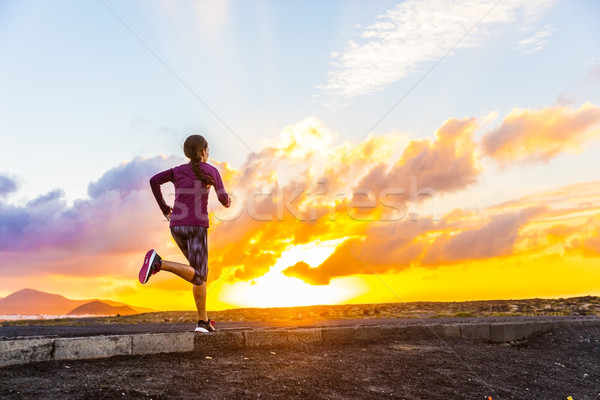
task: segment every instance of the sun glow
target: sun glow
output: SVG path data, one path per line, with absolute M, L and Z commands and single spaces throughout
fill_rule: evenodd
M 299 279 L 285 276 L 281 271 L 301 261 L 315 268 L 331 255 L 337 246 L 348 238 L 344 238 L 325 241 L 316 241 L 310 244 L 291 246 L 283 252 L 276 264 L 272 266 L 269 272 L 258 278 L 248 281 L 225 284 L 219 292 L 219 300 L 237 307 L 282 307 L 342 303 L 364 293 L 368 289 L 351 280 L 343 279 L 335 279 L 328 285 L 316 286 L 308 284 Z

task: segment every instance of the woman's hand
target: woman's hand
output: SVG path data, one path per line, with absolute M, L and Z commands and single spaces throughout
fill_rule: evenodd
M 227 205 L 224 206 L 227 208 L 229 208 L 231 204 L 231 197 L 228 197 L 228 201 Z

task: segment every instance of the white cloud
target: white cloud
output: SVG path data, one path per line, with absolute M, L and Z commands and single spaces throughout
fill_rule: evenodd
M 198 26 L 207 37 L 214 36 L 226 28 L 230 20 L 230 3 L 228 0 L 212 1 L 204 0 L 202 1 L 196 1 L 191 4 L 193 7 L 198 20 Z
M 359 43 L 355 40 L 350 40 L 344 50 L 332 57 L 328 83 L 318 88 L 325 90 L 328 94 L 347 99 L 379 91 L 416 70 L 419 64 L 439 59 L 455 46 L 459 48 L 474 47 L 480 45 L 489 34 L 494 25 L 511 23 L 520 18 L 525 24 L 537 19 L 552 1 L 525 2 L 516 0 L 468 0 L 464 1 L 436 0 L 428 1 L 406 0 L 378 17 L 378 21 L 362 30 Z M 462 38 L 471 29 L 470 34 Z
M 538 31 L 532 36 L 522 40 L 518 42 L 517 50 L 520 50 L 521 54 L 528 55 L 539 51 L 543 49 L 548 42 L 547 38 L 549 38 L 556 30 L 549 25 L 545 25 L 542 29 Z
M 159 12 L 164 13 L 174 20 L 177 27 L 174 31 L 180 35 L 176 39 L 179 43 L 183 40 L 190 40 L 190 43 L 185 42 L 191 49 L 197 47 L 199 37 L 204 42 L 208 41 L 212 44 L 220 44 L 224 33 L 227 29 L 231 29 L 232 17 L 230 0 L 224 0 L 215 1 L 207 0 L 197 0 L 190 2 L 181 2 L 166 0 L 157 3 L 159 7 Z M 188 37 L 190 33 L 186 28 L 193 25 L 194 32 L 198 37 Z M 192 23 L 190 24 L 189 18 L 192 18 Z

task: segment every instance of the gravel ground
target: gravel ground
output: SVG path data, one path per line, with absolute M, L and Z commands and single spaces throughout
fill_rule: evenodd
M 156 399 L 187 398 L 218 399 L 222 398 L 239 399 L 271 398 L 378 399 L 382 398 L 415 399 L 566 399 L 571 395 L 573 400 L 600 399 L 600 327 L 565 327 L 548 332 L 518 343 L 504 344 L 473 343 L 461 339 L 361 342 L 301 345 L 216 351 L 209 349 L 188 353 L 139 356 L 122 356 L 99 360 L 48 362 L 0 368 L 0 397 L 5 398 L 126 399 L 133 398 Z

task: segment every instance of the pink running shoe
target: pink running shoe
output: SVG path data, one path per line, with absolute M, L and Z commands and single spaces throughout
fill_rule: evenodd
M 161 270 L 162 258 L 155 252 L 157 251 L 153 250 L 148 251 L 145 257 L 143 265 L 139 273 L 139 279 L 140 283 L 144 284 L 148 281 L 150 276 L 155 274 Z

